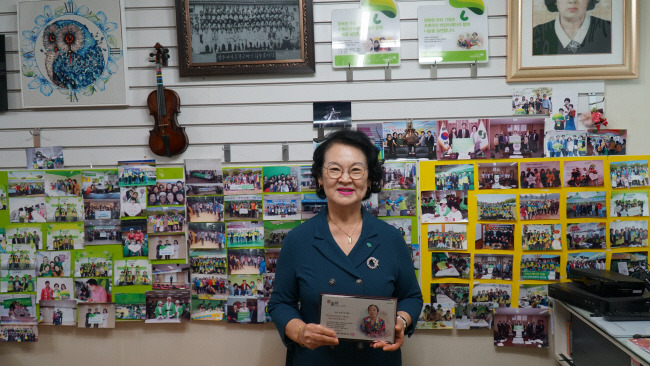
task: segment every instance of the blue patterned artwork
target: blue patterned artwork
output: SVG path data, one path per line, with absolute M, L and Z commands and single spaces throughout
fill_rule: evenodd
M 24 108 L 53 107 L 70 107 L 126 104 L 126 74 L 124 58 L 124 48 L 121 0 L 67 0 L 65 1 L 33 1 L 19 3 L 19 35 L 21 70 L 22 102 Z

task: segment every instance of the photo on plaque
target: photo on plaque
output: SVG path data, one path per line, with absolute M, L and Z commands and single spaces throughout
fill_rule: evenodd
M 436 165 L 435 170 L 435 178 L 436 190 L 474 190 L 474 164 L 461 164 L 455 165 Z
M 586 131 L 565 131 L 567 130 L 559 131 L 551 130 L 553 131 L 546 131 L 544 138 L 544 157 L 573 157 L 586 156 Z
M 86 170 L 82 171 L 82 195 L 84 199 L 119 199 L 120 197 L 119 193 L 118 170 L 116 169 L 108 169 L 104 170 Z
M 607 218 L 607 191 L 580 191 L 578 192 L 567 192 L 566 204 L 567 218 Z
M 610 203 L 610 217 L 633 217 L 648 216 L 648 191 L 641 191 L 623 192 L 617 191 L 619 192 L 612 192 Z
M 187 215 L 189 222 L 224 222 L 224 211 L 225 209 L 223 196 L 191 196 L 187 198 Z
M 36 284 L 37 301 L 45 300 L 73 300 L 74 283 L 72 278 L 37 278 Z
M 522 249 L 525 251 L 547 251 L 562 250 L 562 240 L 561 224 L 522 224 L 522 235 L 521 233 Z
M 474 302 L 470 304 L 459 304 L 454 306 L 455 319 L 454 328 L 464 330 L 485 329 L 491 327 L 493 322 L 493 313 L 494 309 L 499 307 L 498 303 L 490 302 Z
M 431 250 L 467 250 L 467 224 L 429 224 L 427 227 L 428 249 Z
M 80 171 L 54 171 L 44 173 L 44 184 L 46 197 L 77 196 L 81 196 L 81 183 L 82 179 Z
M 287 234 L 294 228 L 300 225 L 301 221 L 297 220 L 292 221 L 263 221 L 264 233 L 264 247 L 281 247 L 283 241 Z M 303 202 L 303 208 L 304 206 L 304 200 Z M 303 215 L 305 213 L 303 210 Z
M 155 160 L 140 160 L 138 161 L 118 161 L 118 182 L 120 187 L 141 186 L 148 186 L 156 184 L 156 171 Z
M 180 264 L 156 264 L 152 265 L 153 276 L 152 277 L 152 286 L 154 290 L 167 290 L 190 289 L 190 278 L 189 274 L 190 264 Z
M 263 217 L 263 210 L 262 197 L 261 193 L 256 195 L 233 195 L 224 197 L 225 213 L 225 221 L 246 220 L 261 220 Z
M 226 238 L 225 233 L 226 227 L 224 223 L 189 223 L 188 225 L 187 242 L 190 249 L 224 249 L 226 246 Z
M 494 335 L 494 345 L 500 347 L 524 347 L 549 348 L 549 343 L 548 334 L 550 326 L 550 314 L 548 309 L 530 308 L 496 308 L 494 314 L 494 323 L 493 327 Z
M 603 170 L 603 161 L 599 160 L 582 160 L 578 161 L 564 161 L 563 187 L 600 187 L 604 185 Z
M 381 181 L 382 189 L 416 189 L 416 168 L 417 164 L 412 162 L 407 163 L 405 162 L 386 162 L 382 168 L 382 177 Z
M 511 280 L 512 278 L 513 264 L 513 255 L 491 254 L 475 254 L 473 264 L 474 268 L 473 277 L 475 279 L 492 279 Z
M 630 247 L 648 247 L 648 221 L 618 221 L 610 222 L 610 229 L 609 233 L 610 237 L 610 244 L 611 248 Z
M 545 309 L 549 308 L 551 303 L 551 299 L 548 295 L 548 285 L 526 284 L 521 284 L 519 287 L 519 308 L 536 308 Z
M 567 224 L 566 233 L 567 249 L 606 249 L 606 233 L 605 235 L 606 226 L 606 222 L 587 222 L 585 223 L 571 223 Z
M 301 219 L 302 208 L 301 205 L 301 194 L 281 194 L 279 195 L 265 195 L 263 202 L 263 214 L 264 220 L 297 220 Z
M 516 198 L 516 194 L 481 194 L 476 195 L 477 203 L 477 220 L 498 221 L 516 221 L 517 217 Z
M 477 223 L 474 236 L 475 240 L 475 249 L 509 250 L 514 250 L 514 234 L 515 224 L 493 224 Z
M 109 303 L 85 303 L 83 304 L 78 304 L 78 319 L 77 323 L 79 328 L 115 328 L 116 314 L 116 305 Z
M 439 304 L 435 303 L 425 303 L 422 309 L 416 325 L 416 329 L 444 329 L 451 330 L 454 326 L 454 317 L 453 313 L 454 305 L 450 303 Z
M 221 300 L 201 299 L 196 295 L 192 295 L 191 306 L 191 317 L 192 321 L 198 320 L 203 321 L 224 321 L 225 319 L 226 300 Z
M 37 274 L 38 277 L 71 277 L 71 251 L 59 251 L 47 252 L 39 251 L 36 252 Z
M 541 194 L 520 194 L 519 206 L 520 218 L 522 220 L 559 220 L 560 218 L 559 212 L 560 200 L 560 193 L 543 193 Z
M 490 119 L 466 119 L 462 120 L 438 120 L 437 123 L 436 153 L 439 160 L 453 160 L 487 158 L 491 156 L 490 144 L 488 130 L 490 123 Z
M 627 129 L 589 129 L 587 132 L 587 156 L 593 156 L 626 155 Z
M 634 161 L 610 162 L 610 180 L 612 188 L 625 188 L 649 186 L 650 182 L 648 174 L 648 160 L 638 160 Z M 10 190 L 10 197 L 11 195 L 11 188 Z
M 59 301 L 49 300 L 43 300 L 39 302 L 39 324 L 42 325 L 65 326 L 75 326 L 77 317 L 77 302 L 73 300 L 63 300 Z
M 471 259 L 469 253 L 441 252 L 431 253 L 432 273 L 432 278 L 448 277 L 469 278 L 471 268 L 470 263 Z
M 422 223 L 468 222 L 467 191 L 421 191 L 421 197 Z
M 311 170 L 311 166 L 300 166 L 300 192 L 312 192 L 316 190 L 317 186 L 316 179 L 312 175 Z
M 567 269 L 567 276 L 572 268 L 583 269 L 599 269 L 606 270 L 606 253 L 602 252 L 574 252 L 568 253 L 567 260 L 566 271 Z
M 520 267 L 521 269 L 521 274 L 520 278 L 524 280 L 543 280 L 558 281 L 560 273 L 560 255 L 542 255 L 537 254 L 533 255 L 522 255 Z
M 226 195 L 253 195 L 262 193 L 262 171 L 261 167 L 249 167 L 245 168 L 223 168 L 224 194 Z
M 542 162 L 520 162 L 520 185 L 522 189 L 545 188 L 553 188 L 561 186 L 561 182 L 560 165 L 559 161 L 546 161 Z
M 145 218 L 147 205 L 146 187 L 141 186 L 139 187 L 120 187 L 120 218 Z
M 26 169 L 43 170 L 56 169 L 60 169 L 64 168 L 64 161 L 63 146 L 52 146 L 50 147 L 26 148 Z
M 621 274 L 639 279 L 646 278 L 648 271 L 647 272 L 648 264 L 647 260 L 648 256 L 648 251 L 643 252 L 612 253 L 611 259 L 610 270 Z
M 517 173 L 517 162 L 511 162 L 509 163 L 479 163 L 478 166 L 479 186 L 479 190 L 496 189 L 516 189 L 519 185 L 519 176 Z
M 304 193 L 301 195 L 302 215 L 302 219 L 306 220 L 315 216 L 325 207 L 327 206 L 327 199 L 318 197 L 318 195 L 314 193 Z
M 13 324 L 37 324 L 37 317 L 35 299 L 35 295 L 10 295 L 2 294 L 0 297 L 0 324 L 6 325 Z
M 217 159 L 185 159 L 185 174 L 186 192 L 187 196 L 214 195 L 214 194 L 223 195 L 223 176 L 221 160 Z
M 148 207 L 157 206 L 184 205 L 186 201 L 185 192 L 185 185 L 182 180 L 174 179 L 158 179 L 155 185 L 148 186 L 147 191 Z
M 486 303 L 486 302 L 498 304 L 498 307 L 510 307 L 511 303 L 511 298 L 512 286 L 508 284 L 479 283 L 475 283 L 472 290 L 472 303 Z M 469 315 L 472 315 L 471 310 Z
M 397 298 L 389 298 L 367 297 L 329 294 L 321 294 L 320 305 L 320 324 L 335 331 L 338 338 L 343 339 L 365 341 L 382 341 L 393 343 L 395 339 L 395 325 L 397 309 Z
M 146 319 L 146 298 L 144 293 L 126 293 L 124 294 L 115 294 L 116 321 L 138 321 Z
M 432 283 L 430 286 L 430 292 L 431 296 L 430 301 L 432 303 L 439 303 L 444 304 L 448 303 L 456 305 L 457 304 L 465 304 L 469 303 L 469 284 L 449 283 Z
M 534 117 L 518 118 L 493 118 L 489 120 L 489 140 L 491 153 L 491 157 L 495 159 L 522 158 L 539 158 L 543 156 L 544 148 L 542 145 L 544 141 L 544 125 L 546 118 L 539 116 Z
M 152 291 L 146 291 L 146 318 L 145 323 L 179 323 L 188 322 L 190 318 L 191 297 L 190 290 L 154 290 Z

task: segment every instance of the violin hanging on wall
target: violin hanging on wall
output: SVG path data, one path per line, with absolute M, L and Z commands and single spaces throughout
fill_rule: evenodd
M 162 67 L 167 65 L 169 57 L 169 50 L 160 45 L 160 43 L 155 44 L 156 53 L 149 54 L 153 58 L 150 62 L 156 62 L 157 89 L 149 94 L 147 100 L 147 104 L 151 114 L 154 118 L 155 124 L 154 128 L 150 131 L 149 146 L 153 153 L 157 155 L 169 157 L 183 153 L 188 147 L 188 138 L 185 132 L 185 128 L 179 125 L 177 119 L 177 114 L 180 113 L 180 99 L 177 93 L 173 90 L 164 88 L 162 74 Z

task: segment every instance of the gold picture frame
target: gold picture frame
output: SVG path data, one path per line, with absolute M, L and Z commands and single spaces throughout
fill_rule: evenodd
M 612 16 L 612 29 L 617 21 L 620 30 L 617 38 L 612 30 L 612 52 L 608 56 L 613 55 L 623 62 L 618 62 L 594 64 L 577 64 L 578 57 L 591 56 L 590 62 L 597 58 L 590 55 L 542 55 L 522 54 L 527 51 L 531 51 L 532 47 L 522 42 L 524 34 L 532 35 L 533 26 L 529 12 L 532 12 L 533 0 L 508 0 L 508 8 L 506 72 L 506 82 L 521 82 L 559 80 L 629 79 L 638 78 L 639 58 L 639 0 L 611 0 L 612 8 L 618 7 L 620 17 Z M 623 47 L 613 47 L 621 43 Z M 522 14 L 525 7 L 527 12 Z

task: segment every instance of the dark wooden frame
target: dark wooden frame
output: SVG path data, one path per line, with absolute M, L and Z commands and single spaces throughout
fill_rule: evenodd
M 180 76 L 199 76 L 245 74 L 263 74 L 270 73 L 275 74 L 284 73 L 288 74 L 301 73 L 315 73 L 313 10 L 312 0 L 299 0 L 300 12 L 301 53 L 302 58 L 294 60 L 260 61 L 229 62 L 197 63 L 192 63 L 191 37 L 189 15 L 189 4 L 191 0 L 175 0 L 178 40 L 179 66 Z

